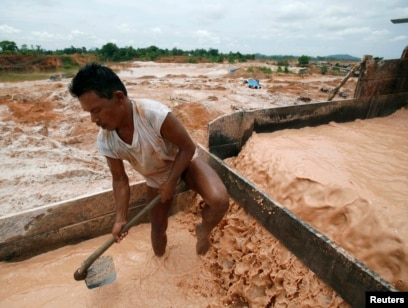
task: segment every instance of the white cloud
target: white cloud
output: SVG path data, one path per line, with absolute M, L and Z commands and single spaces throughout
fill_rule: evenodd
M 162 33 L 162 31 L 160 27 L 154 27 L 150 30 L 152 30 L 152 32 L 157 33 Z
M 401 52 L 407 44 L 408 24 L 391 24 L 390 19 L 408 17 L 408 0 L 326 0 L 312 0 L 308 1 L 294 0 L 257 0 L 250 2 L 246 0 L 203 0 L 174 2 L 169 0 L 152 0 L 148 2 L 129 0 L 120 1 L 122 9 L 118 15 L 116 2 L 109 0 L 76 1 L 48 0 L 31 1 L 2 0 L 2 6 L 8 10 L 0 10 L 0 40 L 11 40 L 19 44 L 40 44 L 46 49 L 62 49 L 71 45 L 89 48 L 99 48 L 109 42 L 117 42 L 118 46 L 132 46 L 136 48 L 154 45 L 160 48 L 170 48 L 177 47 L 182 49 L 209 48 L 218 48 L 221 52 L 238 51 L 243 53 L 294 54 L 324 55 L 340 52 L 358 56 L 365 54 L 373 54 L 386 57 L 400 57 Z M 377 41 L 389 42 L 387 44 L 375 43 Z
M 360 36 L 360 39 L 363 38 L 362 35 L 371 33 L 371 32 L 370 28 L 366 27 L 349 27 L 351 28 L 346 28 L 342 30 L 335 32 L 336 35 L 341 36 L 347 37 L 350 36 Z
M 80 36 L 85 35 L 85 33 L 81 31 L 77 30 L 72 30 L 71 33 L 73 36 Z
M 206 45 L 209 47 L 214 44 L 216 45 L 219 44 L 220 40 L 218 36 L 206 30 L 197 30 L 195 33 L 195 37 L 197 38 L 200 45 Z
M 131 29 L 129 25 L 127 24 L 120 24 L 117 28 L 120 32 L 124 33 L 128 33 L 131 32 Z
M 31 33 L 31 34 L 41 40 L 47 40 L 55 38 L 55 35 L 52 34 L 44 31 L 42 32 L 38 31 L 34 31 L 32 32 Z
M 198 24 L 207 26 L 215 23 L 223 19 L 226 14 L 227 11 L 228 13 L 228 8 L 221 6 L 223 5 L 217 4 L 214 5 L 210 4 L 206 4 L 201 6 L 196 7 L 194 11 L 189 16 L 190 19 L 195 19 L 195 22 L 198 22 Z
M 0 32 L 2 32 L 8 34 L 18 33 L 22 31 L 20 30 L 15 28 L 7 25 L 0 25 Z
M 406 35 L 402 35 L 394 37 L 389 41 L 406 41 L 407 43 L 408 39 L 408 36 Z

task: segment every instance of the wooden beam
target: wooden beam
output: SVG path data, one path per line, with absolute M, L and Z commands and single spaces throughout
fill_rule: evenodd
M 408 18 L 402 18 L 400 19 L 392 19 L 391 22 L 395 24 L 404 23 L 408 23 Z

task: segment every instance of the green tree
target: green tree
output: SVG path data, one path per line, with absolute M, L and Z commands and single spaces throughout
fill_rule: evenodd
M 298 62 L 299 66 L 303 67 L 308 65 L 309 63 L 310 57 L 305 55 L 303 55 L 298 58 Z
M 170 53 L 172 56 L 182 56 L 184 54 L 183 50 L 175 48 L 173 48 Z
M 14 53 L 18 52 L 18 48 L 15 42 L 6 40 L 0 42 L 0 48 L 2 53 Z
M 208 50 L 208 55 L 211 57 L 217 57 L 219 56 L 219 52 L 218 49 L 209 48 L 211 49 Z
M 21 54 L 25 55 L 29 53 L 29 50 L 27 44 L 22 44 L 20 50 L 19 50 Z
M 288 60 L 283 59 L 279 59 L 277 62 L 277 65 L 280 66 L 288 66 L 289 64 Z
M 119 49 L 116 44 L 112 43 L 108 43 L 104 45 L 103 45 L 100 51 L 101 56 L 103 60 L 107 60 L 115 58 L 115 55 L 118 53 Z

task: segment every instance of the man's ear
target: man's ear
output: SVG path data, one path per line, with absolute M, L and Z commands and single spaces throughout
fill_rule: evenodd
M 114 97 L 118 102 L 123 103 L 126 101 L 126 97 L 122 91 L 118 90 L 119 91 L 115 91 L 113 94 Z

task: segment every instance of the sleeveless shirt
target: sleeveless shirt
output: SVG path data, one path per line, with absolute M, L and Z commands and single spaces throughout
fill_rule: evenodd
M 167 115 L 171 110 L 166 106 L 158 102 L 148 99 L 139 99 L 132 102 L 134 129 L 132 144 L 128 144 L 121 139 L 115 130 L 111 131 L 100 129 L 97 139 L 97 146 L 100 153 L 105 156 L 128 161 L 135 170 L 145 177 L 148 186 L 157 188 L 166 181 L 171 171 L 173 162 L 179 150 L 177 146 L 162 138 L 160 131 L 162 125 Z

